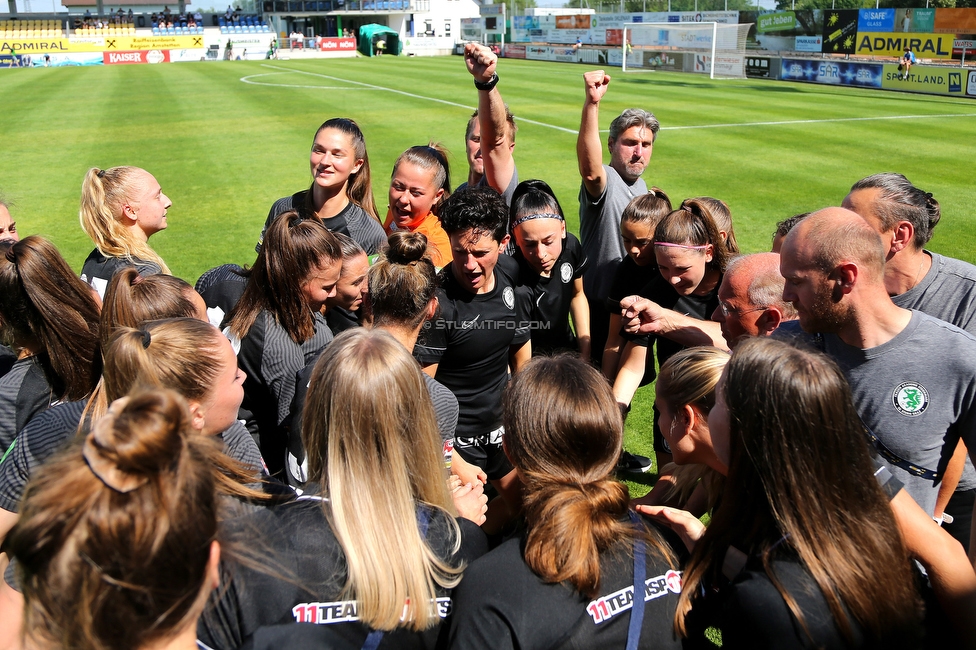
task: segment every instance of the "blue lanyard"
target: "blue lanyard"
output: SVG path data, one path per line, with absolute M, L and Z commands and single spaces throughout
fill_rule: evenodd
M 633 579 L 633 599 L 628 631 L 626 650 L 637 650 L 639 642 L 645 609 L 646 575 L 646 549 L 645 542 L 642 536 L 643 527 L 637 514 L 631 510 L 629 514 L 632 521 L 637 529 L 638 533 L 634 540 L 633 548 L 634 554 Z
M 417 515 L 419 531 L 422 537 L 426 538 L 430 520 L 430 509 L 422 504 L 417 504 Z M 373 630 L 368 635 L 361 650 L 376 650 L 383 639 L 384 631 L 380 630 Z M 641 609 L 643 611 L 643 601 Z

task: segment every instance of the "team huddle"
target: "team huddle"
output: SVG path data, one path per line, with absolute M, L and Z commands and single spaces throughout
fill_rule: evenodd
M 148 240 L 166 227 L 170 200 L 152 174 L 137 167 L 92 168 L 82 182 L 80 223 L 95 245 L 78 276 L 49 240 L 19 236 L 7 206 L 0 201 L 0 559 L 0 647 L 89 648 L 900 648 L 971 647 L 976 641 L 976 575 L 967 554 L 976 499 L 976 473 L 967 451 L 976 445 L 976 267 L 925 250 L 941 215 L 938 200 L 895 172 L 858 179 L 840 205 L 786 218 L 773 234 L 773 253 L 740 253 L 729 207 L 717 197 L 690 197 L 679 203 L 643 180 L 660 126 L 653 113 L 634 108 L 621 112 L 601 141 L 600 104 L 612 81 L 603 71 L 588 72 L 578 140 L 580 235 L 567 231 L 564 209 L 545 180 L 520 180 L 514 158 L 517 124 L 498 90 L 497 58 L 488 48 L 469 43 L 464 58 L 480 99 L 465 132 L 469 176 L 452 192 L 447 152 L 437 144 L 410 147 L 393 164 L 386 215 L 377 212 L 365 136 L 352 118 L 329 118 L 315 133 L 310 154 L 311 186 L 272 204 L 251 265 L 219 264 L 191 285 L 173 275 Z M 650 493 L 633 501 L 620 476 L 650 471 L 652 460 L 623 451 L 623 428 L 637 390 L 654 383 L 652 440 L 659 479 Z

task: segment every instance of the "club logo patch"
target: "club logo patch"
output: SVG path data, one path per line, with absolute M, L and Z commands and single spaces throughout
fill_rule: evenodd
M 514 291 L 512 287 L 505 287 L 502 295 L 503 301 L 505 305 L 509 310 L 514 309 L 515 303 L 515 298 Z
M 895 388 L 892 395 L 892 402 L 895 408 L 903 415 L 910 417 L 915 417 L 923 413 L 929 404 L 929 395 L 926 389 L 920 384 L 916 382 L 904 382 Z
M 560 267 L 560 278 L 563 283 L 568 283 L 572 280 L 573 274 L 573 269 L 571 264 L 565 261 Z

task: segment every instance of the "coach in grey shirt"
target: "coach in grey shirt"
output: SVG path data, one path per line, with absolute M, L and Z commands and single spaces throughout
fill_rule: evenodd
M 592 346 L 595 360 L 606 343 L 609 315 L 605 301 L 609 295 L 616 268 L 626 254 L 619 231 L 622 212 L 632 199 L 647 192 L 647 186 L 641 178 L 649 162 L 660 124 L 653 114 L 638 108 L 627 109 L 611 123 L 607 143 L 611 156 L 609 165 L 603 165 L 603 150 L 599 130 L 599 105 L 608 88 L 610 77 L 601 70 L 584 73 L 586 94 L 577 144 L 578 165 L 582 181 L 579 197 L 580 205 L 580 240 L 590 269 L 584 278 L 584 290 L 590 305 Z

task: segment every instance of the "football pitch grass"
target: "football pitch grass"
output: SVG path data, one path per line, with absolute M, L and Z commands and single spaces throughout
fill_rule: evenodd
M 77 271 L 93 246 L 78 224 L 80 185 L 89 166 L 139 165 L 154 174 L 173 203 L 168 216 L 169 228 L 150 241 L 176 274 L 192 282 L 205 270 L 220 263 L 252 264 L 254 244 L 273 201 L 309 185 L 308 151 L 316 127 L 330 117 L 354 117 L 366 134 L 377 206 L 385 213 L 389 175 L 396 156 L 410 146 L 438 140 L 452 151 L 452 187 L 467 179 L 463 137 L 466 120 L 477 104 L 477 94 L 460 56 L 223 62 L 0 70 L 0 189 L 10 201 L 21 234 L 41 234 L 52 239 Z M 644 180 L 665 190 L 676 204 L 690 196 L 714 196 L 729 203 L 742 252 L 767 251 L 776 222 L 797 213 L 839 204 L 854 180 L 881 171 L 899 171 L 940 200 L 943 216 L 930 249 L 972 262 L 976 260 L 973 174 L 976 137 L 976 102 L 953 98 L 761 80 L 710 80 L 704 76 L 665 72 L 624 74 L 611 68 L 612 81 L 601 107 L 601 128 L 628 106 L 651 109 L 663 124 Z M 583 96 L 582 73 L 597 66 L 501 59 L 498 88 L 520 123 L 515 154 L 521 179 L 543 178 L 556 190 L 572 231 L 578 232 L 578 176 L 575 147 Z M 651 390 L 645 390 L 628 423 L 628 449 L 648 453 Z

